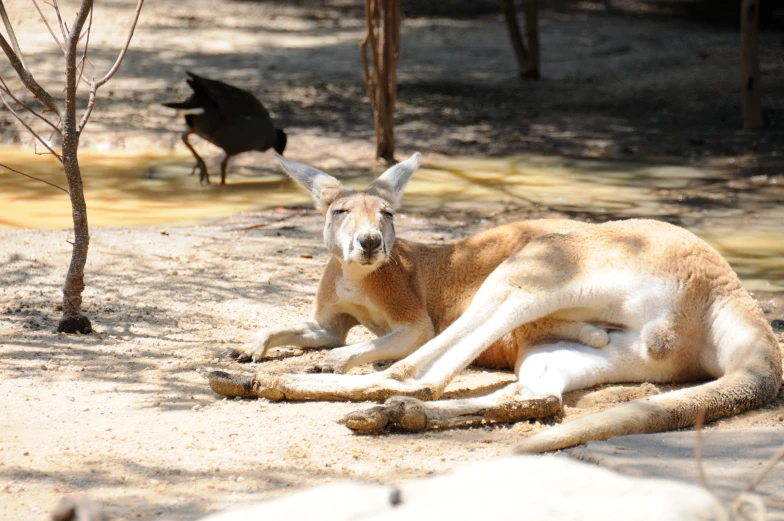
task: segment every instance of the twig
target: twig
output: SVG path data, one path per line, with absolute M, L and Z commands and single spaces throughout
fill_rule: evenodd
M 360 45 L 361 55 L 366 85 L 373 112 L 377 115 L 378 107 L 375 92 L 376 80 L 375 82 L 376 69 L 378 62 L 378 42 L 376 36 L 376 32 L 375 25 L 378 14 L 376 0 L 366 0 L 366 13 L 367 33 Z M 373 72 L 371 73 L 367 57 L 368 44 L 370 46 L 370 50 L 373 66 Z
M 238 231 L 245 231 L 252 230 L 257 228 L 261 228 L 287 220 L 294 217 L 305 215 L 307 214 L 308 210 L 303 210 L 274 220 L 240 228 L 239 227 Z
M 753 492 L 758 485 L 784 455 L 784 444 L 777 451 L 760 469 L 754 477 L 749 483 L 746 489 L 747 492 Z
M 64 54 L 66 49 L 63 48 L 61 43 L 56 36 L 51 28 L 51 27 L 40 8 L 36 0 L 32 0 L 32 1 L 42 20 L 46 26 L 50 34 L 59 47 Z
M 61 110 L 54 98 L 44 89 L 39 85 L 23 62 L 20 56 L 6 40 L 4 36 L 0 33 L 0 46 L 8 58 L 11 64 L 24 84 L 33 94 L 37 98 L 60 117 Z M 16 39 L 15 34 L 9 20 L 9 22 L 6 28 L 13 43 Z M 0 6 L 2 6 L 2 0 L 0 0 Z
M 119 68 L 126 54 L 131 42 L 140 14 L 144 0 L 138 0 L 133 20 L 129 32 L 128 36 L 124 45 L 114 64 L 102 79 L 96 81 L 92 80 L 87 108 L 77 128 L 77 134 L 80 134 L 89 119 L 95 103 L 96 95 L 98 89 L 112 78 Z
M 102 79 L 97 82 L 96 87 L 100 87 L 110 80 L 119 68 L 126 54 L 131 42 L 140 14 L 144 1 L 145 0 L 138 0 L 133 20 L 125 43 L 115 63 Z
M 58 24 L 60 28 L 64 42 L 67 41 L 67 27 L 62 19 L 59 7 L 57 4 L 57 0 L 52 0 L 52 3 L 48 4 L 54 9 L 58 20 Z
M 86 64 L 88 51 L 90 34 L 92 24 L 93 16 L 93 12 L 91 8 L 90 12 L 87 30 L 86 31 L 86 37 L 83 55 L 80 61 L 81 69 L 79 72 L 76 88 L 78 89 L 79 85 L 81 81 L 84 77 L 84 69 Z
M 694 455 L 697 466 L 698 478 L 700 483 L 704 488 L 709 489 L 709 486 L 706 478 L 702 461 L 702 446 L 703 444 L 702 429 L 704 425 L 706 413 L 706 409 L 702 406 L 697 414 L 697 416 L 694 427 L 696 437 L 695 442 Z
M 15 33 L 12 26 L 7 14 L 5 7 L 2 0 L 0 0 L 0 18 L 2 18 L 4 24 L 15 53 L 16 53 L 23 67 L 27 68 L 26 67 L 20 47 L 16 38 Z
M 2 94 L 2 90 L 0 88 L 0 99 L 6 107 L 19 122 L 47 149 L 62 163 L 62 157 L 53 150 L 43 138 L 36 133 L 19 115 L 11 106 Z
M 44 183 L 60 190 L 69 195 L 69 191 L 57 185 L 36 177 L 30 175 L 19 171 L 0 163 L 0 167 L 4 168 L 12 172 L 29 178 Z
M 372 40 L 371 52 L 373 53 L 373 63 L 376 64 L 376 52 L 377 44 L 375 38 L 375 33 L 374 22 L 376 15 L 374 0 L 366 0 L 365 3 L 367 28 L 367 32 L 364 39 L 360 43 L 360 54 L 363 68 L 363 72 L 368 96 L 374 115 L 376 111 L 376 104 L 374 88 L 374 82 L 370 72 L 370 67 L 367 56 L 368 47 Z
M 60 129 L 53 123 L 33 109 L 20 100 L 14 96 L 2 78 L 0 76 L 0 91 L 4 92 L 13 100 L 17 103 L 21 105 L 32 114 L 40 119 L 53 128 L 56 132 L 60 133 Z

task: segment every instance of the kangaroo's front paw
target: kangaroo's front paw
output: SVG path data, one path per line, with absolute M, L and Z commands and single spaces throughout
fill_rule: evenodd
M 252 359 L 250 354 L 246 353 L 242 348 L 229 348 L 224 352 L 224 356 L 229 358 L 234 359 L 241 363 L 246 363 L 251 362 Z
M 310 373 L 322 373 L 343 374 L 346 366 L 348 362 L 338 353 L 335 352 L 338 350 L 333 350 L 325 356 L 322 360 L 317 362 L 306 371 Z
M 261 361 L 266 353 L 269 340 L 269 333 L 265 330 L 261 330 L 254 335 L 250 340 L 240 347 L 230 348 L 225 351 L 225 355 L 230 358 L 235 359 L 242 363 L 253 362 L 257 362 Z
M 342 374 L 341 370 L 329 364 L 322 362 L 313 365 L 309 367 L 305 371 L 306 373 L 315 374 L 325 373 L 328 374 Z

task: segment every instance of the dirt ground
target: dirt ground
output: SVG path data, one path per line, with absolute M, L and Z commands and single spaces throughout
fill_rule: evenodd
M 40 521 L 62 495 L 83 491 L 105 503 L 111 518 L 192 520 L 208 512 L 343 478 L 389 483 L 443 472 L 506 452 L 545 421 L 416 435 L 356 437 L 334 421 L 364 404 L 269 402 L 219 399 L 209 390 L 204 374 L 212 369 L 252 371 L 221 358 L 222 350 L 245 340 L 258 326 L 292 323 L 308 313 L 326 253 L 320 242 L 321 222 L 315 211 L 283 208 L 250 212 L 194 227 L 93 228 L 84 307 L 99 334 L 73 338 L 55 334 L 62 281 L 70 253 L 68 230 L 0 230 L 0 518 Z M 421 149 L 431 156 L 495 156 L 525 152 L 722 166 L 742 177 L 780 182 L 784 168 L 784 51 L 781 31 L 761 33 L 763 88 L 767 130 L 759 135 L 740 132 L 737 89 L 738 37 L 732 25 L 702 23 L 640 12 L 580 10 L 568 3 L 542 12 L 543 80 L 518 81 L 501 17 L 485 7 L 451 17 L 442 12 L 419 12 L 405 3 L 397 136 L 401 154 Z M 195 0 L 181 3 L 153 2 L 146 6 L 133 45 L 119 76 L 108 85 L 83 140 L 86 147 L 140 150 L 154 147 L 180 150 L 181 118 L 158 104 L 186 96 L 185 69 L 226 80 L 259 93 L 290 138 L 287 156 L 345 175 L 377 166 L 373 160 L 372 126 L 359 71 L 357 44 L 364 30 L 359 2 L 238 2 L 216 1 Z M 559 215 L 546 208 L 499 209 L 489 204 L 469 212 L 403 211 L 397 221 L 398 234 L 423 241 L 450 240 L 510 219 Z M 52 85 L 58 79 L 57 52 L 20 0 L 6 2 L 12 20 L 21 24 L 20 43 L 41 82 Z M 669 388 L 645 384 L 608 386 L 569 394 L 564 417 L 568 418 Z M 113 30 L 94 33 L 97 69 L 108 64 L 131 4 L 120 0 L 96 8 Z M 765 408 L 712 424 L 708 428 L 784 427 L 784 392 Z M 302 372 L 325 353 L 275 349 L 265 369 Z M 512 375 L 470 371 L 449 388 L 449 396 L 465 395 Z M 232 175 L 261 176 L 275 167 L 270 155 L 250 154 L 232 163 Z M 784 295 L 758 293 L 758 298 L 783 343 Z M 4 143 L 27 143 L 27 137 L 6 112 L 0 112 L 0 134 Z M 589 220 L 605 219 L 587 208 L 576 217 Z M 683 208 L 708 203 L 689 194 Z M 221 157 L 212 150 L 212 168 Z M 270 226 L 244 230 L 263 221 Z

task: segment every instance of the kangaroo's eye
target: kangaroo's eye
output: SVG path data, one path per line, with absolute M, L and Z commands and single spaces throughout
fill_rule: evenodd
M 333 209 L 332 212 L 332 216 L 335 217 L 341 216 L 347 213 L 348 211 L 344 209 Z
M 392 218 L 394 217 L 394 213 L 390 210 L 382 210 L 381 213 L 384 217 Z

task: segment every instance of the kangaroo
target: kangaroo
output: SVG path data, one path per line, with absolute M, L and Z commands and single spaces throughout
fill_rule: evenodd
M 689 231 L 663 222 L 638 219 L 592 224 L 562 219 L 532 220 L 504 225 L 449 244 L 431 245 L 396 238 L 393 221 L 404 187 L 420 163 L 418 154 L 388 170 L 362 191 L 348 190 L 335 178 L 315 168 L 278 158 L 286 172 L 309 192 L 325 217 L 324 241 L 331 256 L 319 285 L 312 318 L 294 326 L 259 330 L 246 345 L 228 351 L 230 358 L 260 361 L 271 347 L 332 348 L 321 368 L 326 374 L 257 374 L 253 376 L 233 376 L 221 371 L 209 375 L 211 389 L 224 396 L 265 397 L 274 400 L 308 400 L 387 401 L 381 405 L 351 413 L 340 421 L 357 433 L 370 434 L 395 429 L 411 432 L 546 417 L 560 412 L 564 392 L 608 383 L 712 381 L 688 388 L 641 399 L 551 427 L 530 437 L 517 448 L 522 452 L 548 451 L 618 435 L 664 431 L 694 425 L 700 415 L 709 421 L 758 407 L 775 396 L 782 382 L 782 354 L 768 322 L 721 255 Z M 479 366 L 514 370 L 517 380 L 485 396 L 462 399 L 438 400 L 451 380 L 471 363 Z M 398 360 L 387 369 L 366 375 L 341 374 L 358 365 L 382 359 Z M 379 337 L 370 341 L 344 346 L 348 330 L 360 323 Z

